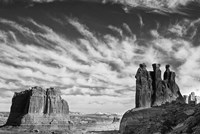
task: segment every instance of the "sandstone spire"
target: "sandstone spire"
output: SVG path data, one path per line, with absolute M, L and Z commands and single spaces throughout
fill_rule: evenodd
M 146 65 L 143 63 L 144 64 L 140 64 L 140 66 L 135 77 L 136 79 L 136 107 L 151 107 L 151 97 L 152 93 L 151 80 L 149 73 L 146 69 Z

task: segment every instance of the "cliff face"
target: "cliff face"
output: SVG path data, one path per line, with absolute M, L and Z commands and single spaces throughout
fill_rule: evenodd
M 60 96 L 60 92 L 52 88 L 47 89 L 46 91 L 41 88 L 37 88 L 39 89 L 33 89 L 31 94 L 29 106 L 25 108 L 28 108 L 28 113 L 36 113 L 52 115 L 64 114 L 65 115 L 69 113 L 69 110 L 67 102 L 63 100 L 62 99 Z
M 24 91 L 19 93 L 15 93 L 15 94 L 12 100 L 12 104 L 10 114 L 8 119 L 6 125 L 19 126 L 34 125 L 39 126 L 43 126 L 51 128 L 56 128 L 69 126 L 69 110 L 68 103 L 64 100 L 61 98 L 59 90 L 52 88 L 51 88 L 45 90 L 39 87 L 34 87 L 29 90 Z

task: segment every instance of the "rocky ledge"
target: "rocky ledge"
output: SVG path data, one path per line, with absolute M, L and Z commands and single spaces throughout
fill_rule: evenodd
M 165 104 L 160 106 L 149 108 L 137 108 L 127 111 L 123 116 L 120 125 L 120 134 L 200 134 L 200 104 L 196 105 L 191 105 L 180 102 L 177 102 L 173 101 L 175 102 Z
M 58 129 L 62 128 L 69 129 L 70 124 L 69 111 L 68 103 L 64 100 L 62 99 L 60 95 L 60 91 L 57 89 L 52 88 L 44 89 L 40 87 L 32 87 L 34 88 L 17 93 L 15 93 L 13 98 L 12 100 L 12 104 L 10 114 L 5 126 L 15 126 L 32 127 L 41 128 Z

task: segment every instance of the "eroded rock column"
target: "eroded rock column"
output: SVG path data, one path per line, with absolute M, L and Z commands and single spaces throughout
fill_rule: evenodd
M 162 80 L 161 75 L 160 64 L 152 64 L 153 69 L 154 70 L 150 72 L 150 73 L 152 80 L 152 86 L 153 92 L 151 102 L 152 100 L 152 105 L 153 105 L 161 103 L 161 102 L 163 99 L 163 95 L 164 93 Z
M 136 79 L 136 108 L 143 107 L 151 107 L 151 99 L 152 91 L 151 82 L 151 78 L 148 71 L 146 69 L 146 65 L 144 64 L 140 64 L 139 69 L 138 69 L 135 77 Z

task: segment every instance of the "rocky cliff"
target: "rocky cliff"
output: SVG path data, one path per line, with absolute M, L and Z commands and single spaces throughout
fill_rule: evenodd
M 46 127 L 52 129 L 57 129 L 61 127 L 64 128 L 68 128 L 69 126 L 69 110 L 68 103 L 64 100 L 61 98 L 59 90 L 53 88 L 43 89 L 39 87 L 34 87 L 32 88 L 19 93 L 15 93 L 13 98 L 12 100 L 12 104 L 10 114 L 6 124 L 6 126 L 31 126 Z

